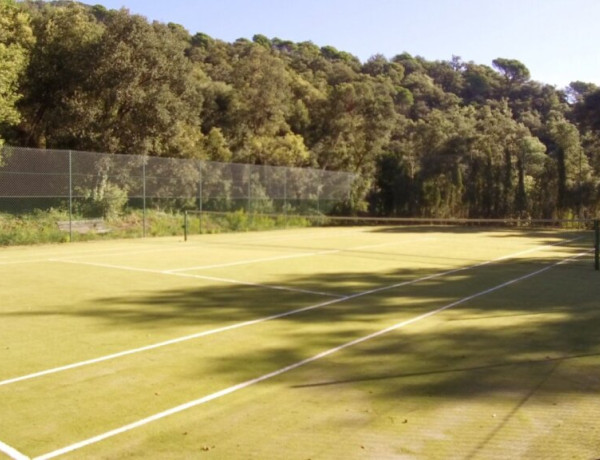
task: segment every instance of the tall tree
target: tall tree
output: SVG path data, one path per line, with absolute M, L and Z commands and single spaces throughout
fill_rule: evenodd
M 559 213 L 563 214 L 574 208 L 579 215 L 582 211 L 582 195 L 585 186 L 590 179 L 590 167 L 588 159 L 582 147 L 580 135 L 575 125 L 566 120 L 562 114 L 556 112 L 548 125 L 548 133 L 552 144 L 550 152 L 556 163 L 558 181 L 557 194 L 557 203 Z
M 16 105 L 22 95 L 19 90 L 19 82 L 28 62 L 30 49 L 34 42 L 29 15 L 25 12 L 20 10 L 14 0 L 0 0 L 0 146 L 3 142 L 2 131 L 8 127 L 16 125 L 20 121 L 21 117 Z
M 519 61 L 515 59 L 497 58 L 492 61 L 493 66 L 499 70 L 506 80 L 509 85 L 512 85 L 518 83 L 523 83 L 530 79 L 530 73 L 527 67 Z
M 248 44 L 239 44 L 240 52 L 239 59 L 232 71 L 232 84 L 236 91 L 233 101 L 233 122 L 228 128 L 237 153 L 236 160 L 265 164 L 288 165 L 305 165 L 309 158 L 309 153 L 301 137 L 292 132 L 287 120 L 293 111 L 291 79 L 284 63 L 263 46 L 253 43 Z
M 202 139 L 199 120 L 199 109 L 202 105 L 201 86 L 204 76 L 195 70 L 186 56 L 190 38 L 177 29 L 158 23 L 149 24 L 143 17 L 130 15 L 125 9 L 108 15 L 105 20 L 105 28 L 95 50 L 98 61 L 86 82 L 89 100 L 88 109 L 93 115 L 89 120 L 89 129 L 94 132 L 93 147 L 111 152 L 190 157 L 201 156 L 198 146 Z
M 79 131 L 83 120 L 68 106 L 87 105 L 81 101 L 85 92 L 84 88 L 92 67 L 97 61 L 94 48 L 100 39 L 103 28 L 84 6 L 76 3 L 68 3 L 63 6 L 45 4 L 39 9 L 32 9 L 33 27 L 36 38 L 36 43 L 31 56 L 31 62 L 28 68 L 24 86 L 25 97 L 21 103 L 21 108 L 24 118 L 21 128 L 24 144 L 36 147 L 50 147 L 73 148 L 86 143 L 89 133 L 74 135 L 73 131 Z M 87 112 L 82 109 L 82 115 L 87 116 Z

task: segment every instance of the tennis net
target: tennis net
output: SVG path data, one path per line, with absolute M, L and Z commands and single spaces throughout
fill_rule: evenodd
M 508 231 L 528 233 L 541 232 L 554 234 L 580 232 L 583 245 L 594 249 L 594 264 L 596 270 L 600 270 L 600 225 L 598 220 L 590 219 L 519 219 L 515 218 L 501 219 L 470 218 L 388 217 L 364 216 L 332 216 L 320 214 L 305 215 L 278 213 L 274 214 L 264 213 L 250 213 L 244 210 L 229 212 L 188 210 L 184 212 L 184 221 L 183 228 L 185 241 L 192 235 L 232 232 L 241 232 L 314 227 L 364 227 L 377 228 L 382 231 L 429 231 L 442 228 L 465 232 L 488 231 Z

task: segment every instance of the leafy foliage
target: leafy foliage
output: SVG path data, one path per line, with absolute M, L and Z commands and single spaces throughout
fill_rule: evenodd
M 28 15 L 22 12 L 12 0 L 0 0 L 0 128 L 13 125 L 20 121 L 20 114 L 16 107 L 16 103 L 22 96 L 18 87 L 19 80 L 26 67 L 29 57 L 29 49 L 33 44 L 34 40 Z M 0 132 L 0 147 L 3 142 Z
M 0 0 L 0 136 L 15 144 L 29 146 L 291 166 L 307 166 L 356 172 L 360 178 L 343 210 L 388 215 L 463 217 L 547 217 L 596 215 L 600 202 L 600 92 L 595 84 L 578 81 L 563 90 L 532 80 L 524 62 L 500 57 L 487 66 L 452 56 L 450 60 L 432 62 L 405 52 L 390 59 L 378 54 L 363 63 L 347 52 L 309 42 L 296 43 L 258 34 L 229 44 L 199 32 L 193 36 L 180 25 L 151 22 L 124 9 L 117 11 L 78 3 Z M 120 207 L 117 192 L 112 207 Z

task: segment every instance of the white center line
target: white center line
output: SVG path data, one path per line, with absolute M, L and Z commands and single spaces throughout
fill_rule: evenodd
M 179 273 L 187 271 L 202 270 L 218 268 L 222 268 L 263 262 L 283 260 L 334 254 L 345 252 L 349 252 L 379 247 L 383 247 L 409 243 L 420 241 L 428 241 L 433 240 L 436 238 L 427 237 L 399 242 L 385 243 L 374 245 L 369 245 L 338 249 L 328 249 L 317 251 L 300 253 L 296 254 L 276 256 L 265 258 L 250 259 L 225 263 L 208 265 L 196 266 L 169 270 L 165 270 L 165 273 Z
M 192 278 L 221 282 L 231 284 L 243 285 L 257 287 L 266 289 L 286 291 L 333 297 L 344 297 L 341 295 L 318 291 L 314 291 L 297 288 L 282 286 L 255 283 L 231 279 L 181 273 L 176 273 L 169 271 L 149 269 L 126 266 L 112 264 L 78 261 L 63 259 L 49 259 L 49 261 L 76 265 L 81 265 L 113 269 L 136 272 L 140 272 L 181 277 Z

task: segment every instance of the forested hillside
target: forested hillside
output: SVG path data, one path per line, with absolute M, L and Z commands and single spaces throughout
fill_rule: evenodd
M 532 80 L 525 63 L 499 56 L 491 67 L 454 57 L 447 61 L 429 61 L 402 51 L 390 59 L 377 54 L 364 63 L 347 52 L 309 42 L 296 43 L 260 35 L 227 43 L 200 33 L 193 35 L 180 25 L 158 23 L 129 13 L 71 2 L 19 2 L 0 0 L 0 139 L 10 145 L 277 165 L 306 166 L 358 173 L 350 211 L 393 216 L 486 217 L 523 217 L 542 218 L 596 215 L 600 204 L 600 89 L 592 83 L 574 82 L 565 90 Z

